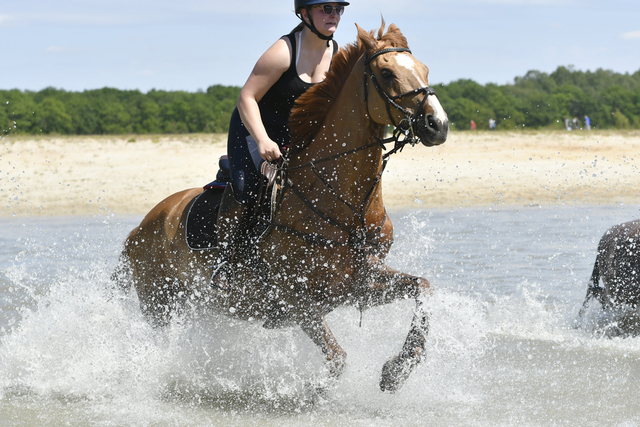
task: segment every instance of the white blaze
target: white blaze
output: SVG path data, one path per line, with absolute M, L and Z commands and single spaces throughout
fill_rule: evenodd
M 426 87 L 428 86 L 416 69 L 416 61 L 408 54 L 402 53 L 395 56 L 396 61 L 398 65 L 408 70 L 416 79 L 420 87 Z M 428 96 L 428 103 L 434 112 L 434 116 L 442 122 L 444 122 L 447 118 L 446 114 L 444 110 L 436 96 Z
M 434 116 L 442 122 L 444 123 L 444 122 L 447 118 L 446 112 L 445 112 L 438 99 L 436 96 L 429 96 L 428 98 L 428 102 L 434 112 Z
M 416 67 L 416 63 L 414 59 L 409 55 L 404 53 L 396 56 L 395 58 L 398 65 L 405 68 L 410 71 L 417 80 L 420 87 L 424 87 L 428 85 L 421 77 L 419 73 L 417 72 Z

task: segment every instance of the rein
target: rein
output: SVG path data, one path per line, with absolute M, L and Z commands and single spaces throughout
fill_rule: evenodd
M 300 232 L 282 224 L 276 223 L 273 218 L 269 221 L 268 226 L 301 238 L 311 244 L 328 247 L 349 246 L 355 249 L 365 251 L 374 247 L 373 243 L 368 241 L 370 234 L 381 230 L 386 219 L 386 214 L 381 225 L 368 232 L 364 215 L 365 210 L 376 188 L 379 184 L 389 158 L 393 154 L 402 150 L 406 144 L 416 145 L 419 141 L 413 128 L 429 95 L 435 95 L 435 91 L 432 87 L 424 86 L 396 96 L 388 95 L 380 85 L 371 69 L 370 63 L 375 58 L 381 55 L 392 52 L 411 52 L 408 48 L 395 47 L 380 50 L 365 60 L 365 101 L 368 116 L 371 117 L 368 106 L 368 82 L 370 78 L 379 95 L 385 100 L 388 115 L 395 128 L 391 137 L 385 139 L 374 137 L 377 141 L 350 150 L 297 166 L 288 167 L 288 159 L 278 168 L 281 188 L 279 199 L 273 202 L 278 206 L 272 208 L 272 212 L 278 211 L 288 185 L 295 195 L 323 221 L 348 233 L 349 237 L 346 242 L 339 242 L 325 237 L 315 232 L 311 233 Z M 373 147 L 380 146 L 386 151 L 386 144 L 394 141 L 394 147 L 382 156 L 382 166 L 371 187 L 366 193 L 361 208 L 357 209 L 341 197 L 322 174 L 316 165 L 350 155 Z M 319 209 L 312 201 L 308 199 L 288 177 L 288 171 L 310 168 L 327 189 L 334 195 L 336 199 L 352 211 L 360 223 L 360 227 L 353 229 L 333 219 Z M 414 113 L 399 105 L 396 101 L 407 96 L 414 95 L 424 92 L 424 96 Z M 397 124 L 391 112 L 392 106 L 404 114 L 404 118 Z
M 318 160 L 298 167 L 289 168 L 285 164 L 279 168 L 281 183 L 280 195 L 272 212 L 278 211 L 288 186 L 296 196 L 323 221 L 348 233 L 349 237 L 345 243 L 326 238 L 317 233 L 300 232 L 282 224 L 277 223 L 271 219 L 267 225 L 276 229 L 301 238 L 311 244 L 328 247 L 341 247 L 350 246 L 355 249 L 362 250 L 370 249 L 375 245 L 369 239 L 370 234 L 381 230 L 386 220 L 386 215 L 380 225 L 369 231 L 367 227 L 364 212 L 369 203 L 370 199 L 379 183 L 387 163 L 387 159 L 383 159 L 383 164 L 372 185 L 365 195 L 362 205 L 359 210 L 342 198 L 335 190 L 317 167 L 316 164 L 355 153 L 356 149 Z M 335 198 L 353 212 L 360 223 L 360 227 L 354 229 L 345 224 L 340 223 L 323 212 L 310 200 L 300 190 L 287 176 L 289 170 L 299 169 L 309 167 Z M 359 148 L 357 151 L 379 145 L 379 141 Z

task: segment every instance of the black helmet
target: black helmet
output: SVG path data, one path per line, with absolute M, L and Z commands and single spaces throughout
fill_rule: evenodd
M 337 3 L 340 5 L 344 6 L 348 6 L 350 2 L 341 1 L 333 2 L 329 0 L 295 0 L 295 10 L 296 14 L 298 14 L 302 8 L 319 4 L 332 3 Z

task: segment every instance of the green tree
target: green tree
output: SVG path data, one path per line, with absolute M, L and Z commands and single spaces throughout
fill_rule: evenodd
M 160 108 L 156 102 L 148 99 L 144 99 L 141 104 L 139 109 L 140 113 L 138 121 L 133 128 L 136 133 L 161 133 L 162 127 L 160 117 Z
M 8 122 L 5 126 L 7 126 L 6 133 L 16 134 L 25 133 L 34 133 L 39 130 L 34 125 L 34 120 L 36 105 L 32 98 L 31 93 L 27 92 L 22 92 L 16 89 L 5 92 L 5 109 Z
M 65 105 L 59 100 L 52 98 L 45 98 L 37 105 L 35 117 L 37 125 L 43 133 L 55 133 L 66 134 L 71 132 L 73 127 L 71 116 L 66 111 Z
M 630 122 L 628 118 L 618 109 L 615 109 L 613 113 L 612 113 L 614 121 L 615 127 L 618 129 L 628 129 L 630 126 Z

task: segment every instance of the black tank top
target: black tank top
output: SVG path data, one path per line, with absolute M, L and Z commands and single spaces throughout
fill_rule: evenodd
M 288 38 L 290 42 L 292 50 L 291 61 L 289 68 L 285 71 L 276 83 L 272 86 L 258 103 L 263 123 L 270 138 L 280 145 L 281 148 L 289 144 L 290 138 L 288 122 L 291 111 L 296 100 L 304 93 L 316 83 L 306 83 L 299 77 L 296 66 L 296 55 L 297 51 L 295 35 L 293 33 L 283 36 Z M 337 53 L 337 43 L 333 40 L 333 54 Z

